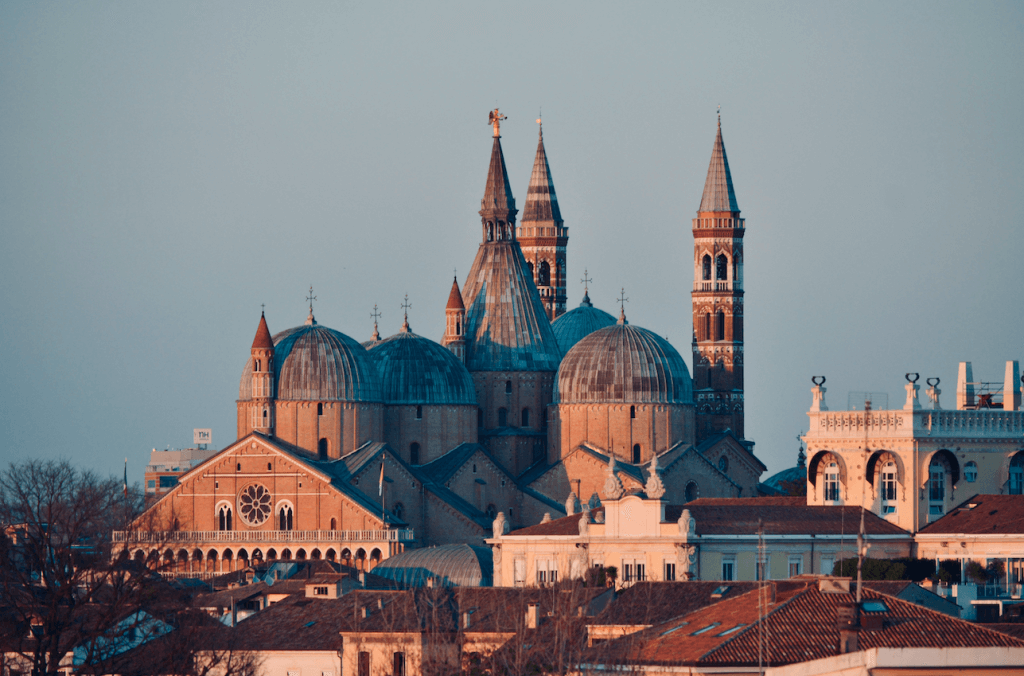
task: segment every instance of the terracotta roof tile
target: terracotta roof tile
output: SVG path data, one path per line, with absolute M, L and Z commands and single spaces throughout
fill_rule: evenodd
M 975 495 L 939 519 L 929 524 L 918 532 L 922 534 L 971 534 L 975 535 L 994 534 L 1024 534 L 1024 495 Z
M 261 312 L 261 317 L 255 337 L 252 345 L 252 349 L 273 349 L 274 344 L 265 319 L 265 315 Z
M 828 506 L 806 505 L 803 497 L 778 496 L 761 498 L 702 498 L 686 504 L 696 522 L 697 533 L 701 535 L 716 534 L 756 534 L 759 520 L 763 523 L 766 534 L 798 534 L 813 533 L 827 535 L 846 533 L 855 535 L 858 529 L 862 508 L 851 506 Z M 908 532 L 865 510 L 865 532 L 870 535 L 903 535 L 910 537 Z

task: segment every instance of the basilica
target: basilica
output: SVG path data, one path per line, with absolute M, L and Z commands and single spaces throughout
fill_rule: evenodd
M 743 435 L 743 220 L 737 203 L 719 122 L 704 190 L 694 220 L 692 377 L 679 351 L 664 338 L 629 321 L 620 306 L 617 317 L 593 306 L 586 291 L 579 306 L 567 311 L 567 229 L 562 218 L 541 131 L 521 218 L 506 169 L 500 136 L 501 113 L 491 111 L 493 138 L 480 212 L 479 248 L 466 280 L 452 282 L 440 342 L 414 333 L 407 316 L 399 333 L 362 342 L 316 321 L 311 303 L 305 323 L 273 333 L 262 315 L 241 374 L 237 404 L 237 440 L 192 470 L 143 515 L 139 530 L 115 534 L 133 558 L 158 559 L 188 574 L 222 572 L 257 561 L 325 558 L 367 567 L 406 548 L 490 538 L 497 514 L 514 529 L 598 506 L 609 475 L 621 482 L 622 491 L 644 495 L 654 474 L 666 500 L 679 504 L 703 497 L 755 497 L 764 467 Z

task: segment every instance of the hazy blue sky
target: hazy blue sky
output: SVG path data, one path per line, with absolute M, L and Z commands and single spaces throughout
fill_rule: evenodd
M 746 221 L 746 431 L 771 473 L 792 464 L 810 400 L 810 375 L 825 374 L 831 407 L 845 408 L 848 390 L 887 391 L 892 407 L 901 407 L 905 371 L 942 377 L 943 402 L 953 407 L 957 361 L 972 360 L 978 380 L 1001 380 L 1004 361 L 1024 358 L 1021 310 L 1024 189 L 1024 3 L 1010 3 L 377 3 L 2 3 L 0 7 L 0 415 L 0 459 L 62 456 L 115 473 L 127 454 L 131 478 L 139 479 L 151 447 L 187 447 L 193 427 L 210 427 L 219 448 L 235 437 L 235 398 L 263 302 L 274 333 L 304 321 L 306 289 L 314 285 L 318 321 L 366 341 L 374 303 L 383 308 L 382 334 L 399 329 L 403 294 L 409 293 L 413 330 L 439 340 L 453 267 L 464 281 L 479 242 L 479 210 L 491 142 L 486 112 L 497 105 L 508 115 L 502 141 L 517 203 L 523 203 L 535 149 L 537 112 L 543 108 L 546 145 L 563 216 L 570 231 L 568 266 L 573 283 L 589 268 L 594 304 L 613 312 L 620 286 L 626 288 L 629 320 L 666 336 L 690 362 L 692 225 L 710 158 L 718 104 L 740 208 Z M 583 288 L 572 283 L 569 305 L 577 305 Z

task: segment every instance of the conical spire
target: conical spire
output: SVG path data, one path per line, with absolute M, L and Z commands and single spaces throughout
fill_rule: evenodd
M 503 156 L 498 129 L 500 119 L 505 119 L 496 111 L 491 112 L 491 122 L 495 127 L 490 162 L 484 196 L 482 200 L 480 214 L 484 219 L 493 218 L 499 220 L 512 222 L 517 212 Z
M 543 141 L 542 126 L 540 129 L 537 149 L 521 222 L 552 221 L 560 226 L 563 222 L 560 212 Z
M 446 310 L 464 310 L 465 308 L 460 289 L 457 282 L 457 278 L 455 278 L 451 289 L 446 308 Z
M 266 322 L 264 313 L 261 311 L 261 317 L 255 337 L 252 345 L 252 349 L 274 349 L 273 341 Z
M 702 198 L 698 212 L 740 212 L 735 195 L 722 135 L 720 117 L 708 172 Z

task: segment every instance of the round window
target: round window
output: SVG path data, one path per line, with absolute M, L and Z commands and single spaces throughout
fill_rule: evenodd
M 238 511 L 243 521 L 250 526 L 257 526 L 265 522 L 271 513 L 271 494 L 262 484 L 254 484 L 245 488 L 238 497 Z

